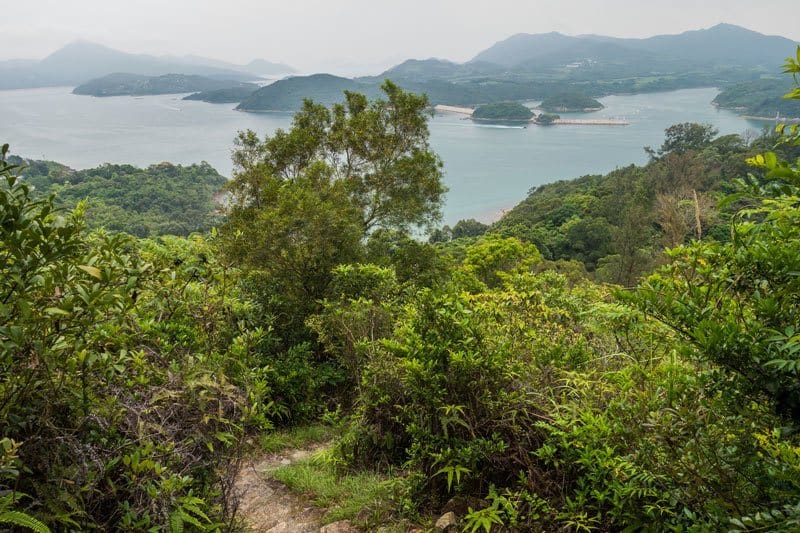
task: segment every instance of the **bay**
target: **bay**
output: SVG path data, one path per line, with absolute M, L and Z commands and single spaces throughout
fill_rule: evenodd
M 492 221 L 525 197 L 530 188 L 550 182 L 591 174 L 605 173 L 619 167 L 646 162 L 645 146 L 660 146 L 665 128 L 679 122 L 705 122 L 714 125 L 722 134 L 760 131 L 768 124 L 743 118 L 730 111 L 717 109 L 710 104 L 718 91 L 710 87 L 648 94 L 611 96 L 600 99 L 606 108 L 599 112 L 569 114 L 569 118 L 615 118 L 631 122 L 626 126 L 590 126 L 510 127 L 476 124 L 452 114 L 438 114 L 430 120 L 431 146 L 444 160 L 445 178 L 449 191 L 444 209 L 444 222 L 451 224 L 464 217 Z M 234 111 L 235 105 L 181 100 L 183 95 L 97 98 L 73 95 L 69 87 L 0 91 L 0 143 L 10 142 L 13 153 L 31 158 L 54 160 L 80 170 L 106 163 L 127 163 L 143 166 L 164 161 L 183 164 L 206 161 L 228 177 L 232 170 L 230 156 L 237 130 L 254 129 L 260 136 L 291 125 L 290 113 L 246 113 Z

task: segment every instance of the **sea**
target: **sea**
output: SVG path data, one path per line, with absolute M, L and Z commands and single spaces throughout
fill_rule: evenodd
M 452 224 L 461 219 L 473 218 L 486 222 L 496 220 L 539 185 L 589 174 L 602 174 L 624 166 L 647 162 L 644 146 L 660 147 L 666 127 L 681 122 L 711 123 L 722 134 L 734 133 L 756 135 L 771 124 L 744 118 L 731 111 L 718 109 L 711 104 L 718 91 L 712 87 L 656 93 L 608 96 L 600 99 L 606 108 L 598 112 L 561 114 L 563 118 L 586 119 L 618 119 L 629 125 L 579 125 L 531 126 L 477 124 L 456 114 L 437 114 L 430 119 L 430 144 L 444 162 L 445 181 L 449 190 L 443 210 L 443 223 Z M 292 113 L 250 113 L 235 111 L 235 104 L 216 104 L 181 100 L 184 95 L 130 96 L 98 98 L 71 94 L 72 87 L 0 91 L 0 143 L 10 143 L 12 153 L 28 158 L 54 160 L 79 170 L 107 163 L 126 163 L 143 166 L 165 161 L 183 165 L 206 161 L 226 177 L 232 174 L 231 152 L 237 132 L 250 129 L 262 136 L 291 127 Z

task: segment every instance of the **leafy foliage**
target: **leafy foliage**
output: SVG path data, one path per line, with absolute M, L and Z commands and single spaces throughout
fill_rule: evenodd
M 66 528 L 94 528 L 128 530 L 175 528 L 182 524 L 213 530 L 225 513 L 220 491 L 224 492 L 234 451 L 231 447 L 246 424 L 259 424 L 263 404 L 245 393 L 252 383 L 247 365 L 249 334 L 238 331 L 237 316 L 246 317 L 246 307 L 231 300 L 233 288 L 222 281 L 232 273 L 212 258 L 209 244 L 201 239 L 138 242 L 122 235 L 86 234 L 81 230 L 81 204 L 73 214 L 55 209 L 53 199 L 34 199 L 28 186 L 14 175 L 20 168 L 1 161 L 5 184 L 0 190 L 0 272 L 0 299 L 0 418 L 3 438 L 19 442 L 15 489 L 32 496 L 25 511 L 44 522 Z M 21 519 L 14 513 L 5 519 Z M 70 483 L 52 483 L 61 478 Z

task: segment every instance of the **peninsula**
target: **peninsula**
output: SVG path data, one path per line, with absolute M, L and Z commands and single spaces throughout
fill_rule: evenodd
M 543 113 L 536 115 L 531 111 L 531 117 L 524 121 L 540 125 L 582 125 L 605 126 L 625 126 L 631 123 L 627 121 L 618 119 L 562 119 L 560 116 L 547 113 Z M 438 113 L 449 113 L 461 115 L 466 119 L 471 118 L 475 120 L 474 114 L 478 110 L 469 107 L 453 106 L 440 104 L 433 106 L 434 111 Z M 498 120 L 502 121 L 502 119 L 493 119 Z
M 568 112 L 588 112 L 601 110 L 605 107 L 597 100 L 583 93 L 570 91 L 563 91 L 551 95 L 544 99 L 537 108 L 549 112 L 557 113 Z
M 259 88 L 256 84 L 240 82 L 226 79 L 217 79 L 203 76 L 180 74 L 169 74 L 157 76 L 148 76 L 126 73 L 114 73 L 90 81 L 78 86 L 73 90 L 73 94 L 101 97 L 118 96 L 136 96 L 166 94 L 191 93 L 235 88 L 253 91 Z

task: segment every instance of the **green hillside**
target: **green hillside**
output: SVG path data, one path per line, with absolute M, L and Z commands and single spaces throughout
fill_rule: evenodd
M 722 108 L 732 109 L 746 115 L 772 118 L 778 115 L 785 118 L 800 118 L 800 101 L 783 98 L 792 89 L 792 85 L 781 79 L 761 79 L 737 84 L 724 88 L 714 100 L 714 104 Z
M 488 104 L 477 107 L 471 117 L 473 120 L 494 121 L 520 121 L 527 122 L 533 117 L 534 113 L 527 107 L 521 104 L 510 102 L 502 102 L 504 103 Z
M 12 162 L 27 165 L 22 174 L 23 182 L 34 187 L 34 194 L 41 198 L 55 193 L 59 206 L 71 209 L 84 200 L 88 202 L 86 221 L 91 228 L 104 227 L 112 231 L 121 231 L 142 237 L 166 234 L 181 235 L 207 231 L 221 221 L 220 206 L 215 199 L 227 180 L 207 163 L 185 166 L 161 163 L 143 169 L 129 165 L 105 165 L 95 168 L 77 171 L 58 163 L 13 158 Z
M 221 80 L 196 75 L 170 74 L 152 77 L 125 73 L 115 73 L 95 79 L 73 88 L 73 94 L 103 97 L 129 95 L 133 96 L 182 93 L 218 90 L 234 88 L 245 89 L 256 89 L 257 85 L 227 80 Z
M 600 110 L 604 107 L 602 103 L 581 92 L 566 90 L 549 96 L 543 100 L 539 106 L 540 109 L 550 112 L 576 112 Z

